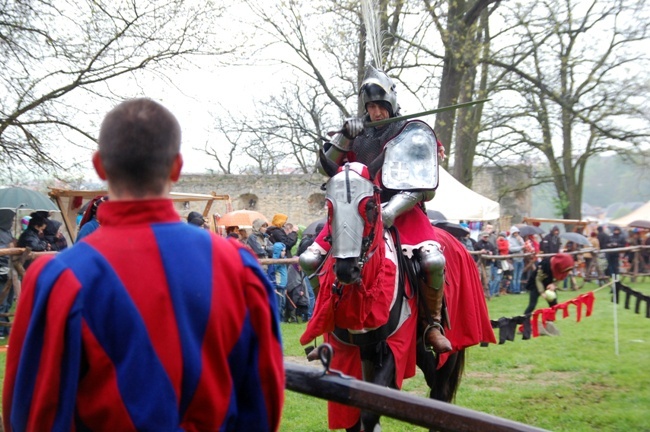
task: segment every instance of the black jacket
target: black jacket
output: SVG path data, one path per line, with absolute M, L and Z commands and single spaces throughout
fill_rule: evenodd
M 285 229 L 275 226 L 268 226 L 266 233 L 269 237 L 272 243 L 280 242 L 286 245 L 286 256 L 287 258 L 291 257 L 291 248 L 296 244 L 297 240 L 297 232 L 292 232 L 288 234 L 283 230 Z
M 20 236 L 17 242 L 17 246 L 24 248 L 29 247 L 33 251 L 46 251 L 47 249 L 48 243 L 40 238 L 38 232 L 28 227 Z
M 542 253 L 558 253 L 560 250 L 561 242 L 559 236 L 553 235 L 553 229 L 551 233 L 547 234 L 543 239 L 540 245 L 540 249 Z
M 474 250 L 477 251 L 484 250 L 488 252 L 492 255 L 496 255 L 496 249 L 494 245 L 488 240 L 483 240 L 483 238 L 482 238 L 476 242 L 474 246 Z M 490 262 L 494 262 L 494 260 L 490 260 Z

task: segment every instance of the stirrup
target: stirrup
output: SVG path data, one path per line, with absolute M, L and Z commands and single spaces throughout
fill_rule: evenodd
M 436 328 L 440 331 L 440 334 L 444 337 L 445 337 L 443 325 L 439 322 L 433 321 L 432 323 L 428 324 L 424 330 L 422 340 L 426 351 L 433 352 L 431 353 L 437 354 L 432 345 L 431 345 L 427 343 L 426 334 L 427 334 L 429 330 Z

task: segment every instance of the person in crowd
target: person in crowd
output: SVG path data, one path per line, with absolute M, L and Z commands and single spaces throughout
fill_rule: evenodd
M 559 235 L 560 231 L 558 226 L 553 226 L 551 230 L 542 240 L 540 245 L 540 249 L 543 254 L 547 254 L 556 253 L 560 252 L 561 243 Z
M 540 241 L 537 239 L 539 238 L 537 234 L 527 236 L 526 241 L 530 243 L 529 249 L 530 249 L 532 253 L 538 254 L 541 252 L 541 248 Z
M 250 235 L 248 230 L 249 229 L 241 227 L 239 231 L 239 239 L 238 239 L 243 245 L 247 245 L 247 242 Z
M 300 242 L 297 254 L 299 256 L 306 251 L 308 247 L 312 245 L 315 240 L 316 236 L 322 231 L 324 227 L 324 223 L 317 223 L 314 234 L 305 234 Z
M 178 180 L 182 166 L 180 127 L 174 115 L 157 102 L 142 98 L 121 103 L 107 114 L 101 125 L 97 151 L 91 160 L 99 177 L 107 181 L 109 199 L 97 210 L 102 226 L 83 241 L 57 255 L 37 259 L 26 274 L 12 332 L 11 348 L 7 353 L 3 395 L 4 431 L 84 430 L 107 431 L 144 430 L 158 431 L 195 430 L 278 430 L 284 398 L 284 376 L 282 346 L 273 290 L 254 256 L 245 247 L 184 223 L 168 196 L 173 183 Z
M 0 314 L 6 314 L 10 312 L 14 299 L 14 289 L 12 283 L 8 288 L 7 283 L 9 279 L 11 261 L 9 255 L 0 256 Z M 15 214 L 11 210 L 6 214 L 11 215 L 7 217 L 0 226 L 0 249 L 10 248 L 14 246 L 15 240 L 11 232 L 11 228 L 13 224 Z M 9 326 L 0 325 L 0 338 L 3 339 L 9 334 L 10 328 Z M 8 316 L 0 316 L 0 323 L 8 324 L 10 321 Z
M 557 304 L 557 299 L 547 299 L 546 292 L 548 290 L 557 291 L 556 282 L 564 280 L 574 267 L 573 258 L 569 255 L 562 252 L 552 256 L 543 258 L 537 265 L 526 285 L 526 289 L 529 293 L 529 303 L 524 312 L 524 316 L 530 314 L 535 310 L 539 297 L 541 297 L 548 301 L 550 306 Z
M 296 243 L 291 247 L 290 252 L 290 256 L 298 256 L 298 249 L 303 239 L 303 234 L 306 228 L 304 225 L 299 225 L 293 226 L 292 224 L 291 229 L 291 231 L 295 231 L 296 233 Z
M 597 237 L 600 251 L 602 252 L 601 258 L 603 255 L 608 262 L 608 255 L 603 251 L 609 247 L 610 240 L 610 236 L 606 226 L 597 226 Z M 605 276 L 611 276 L 609 269 L 609 262 L 605 270 Z
M 27 229 L 31 218 L 31 216 L 27 215 L 21 218 L 21 233 Z
M 186 219 L 189 224 L 191 220 L 198 219 L 198 218 L 203 219 L 203 215 L 200 213 L 196 211 L 193 211 L 189 212 L 186 218 Z
M 488 233 L 488 239 L 492 244 L 496 251 L 496 246 L 497 234 L 495 233 L 494 226 L 490 224 L 486 224 L 484 231 Z
M 286 322 L 285 310 L 286 306 L 286 294 L 288 270 L 287 264 L 273 263 L 268 266 L 267 271 L 269 278 L 273 284 L 278 300 L 278 310 L 281 320 Z M 281 259 L 286 258 L 286 251 L 287 249 L 285 244 L 281 242 L 277 242 L 273 244 L 273 252 L 272 259 Z
M 627 246 L 642 246 L 643 242 L 639 228 L 634 228 L 629 230 L 626 243 Z M 634 264 L 635 255 L 637 254 L 637 251 L 631 250 L 625 253 L 626 260 L 631 270 Z M 641 267 L 643 265 L 642 261 L 638 263 Z
M 267 229 L 266 233 L 268 234 L 272 244 L 279 242 L 283 243 L 286 247 L 286 257 L 288 258 L 292 256 L 290 251 L 297 241 L 297 227 L 294 227 L 292 223 L 287 223 L 288 217 L 289 216 L 279 213 L 273 216 L 271 224 Z
M 42 216 L 46 222 L 46 227 L 43 231 L 42 236 L 45 241 L 50 245 L 50 250 L 55 251 L 60 251 L 65 250 L 68 246 L 67 241 L 61 231 L 62 222 L 51 219 L 51 213 L 48 211 L 37 211 L 36 213 Z
M 501 271 L 501 275 L 500 286 L 498 287 L 499 291 L 506 293 L 509 289 L 511 281 L 513 267 L 509 258 L 504 258 L 499 260 L 499 263 Z M 497 253 L 502 256 L 509 255 L 510 245 L 506 231 L 501 231 L 498 235 L 496 243 L 497 245 Z
M 102 203 L 108 200 L 108 195 L 101 195 L 103 196 L 98 196 L 92 199 L 90 203 L 87 207 L 79 224 L 79 231 L 76 240 L 78 242 L 99 228 L 100 224 L 97 218 L 97 210 Z
M 239 226 L 226 226 L 225 229 L 225 237 L 226 237 L 239 238 L 239 234 L 240 228 Z M 235 236 L 231 236 L 230 234 L 234 234 L 233 233 L 237 235 L 236 237 Z
M 206 225 L 204 220 L 203 217 L 195 217 L 193 218 L 188 220 L 187 223 L 190 225 L 197 226 L 197 227 L 205 229 L 205 225 Z
M 578 245 L 572 241 L 567 241 L 567 242 L 562 250 L 562 252 L 570 255 L 574 263 L 574 267 L 571 271 L 569 277 L 565 278 L 563 282 L 563 290 L 567 290 L 572 279 L 575 267 L 577 263 L 577 259 L 578 255 L 572 252 L 577 252 L 579 249 Z
M 585 260 L 585 272 L 584 276 L 592 276 L 591 271 L 593 261 L 596 257 L 596 252 L 585 252 L 583 256 Z M 600 247 L 596 231 L 592 231 L 588 238 L 590 244 L 590 248 L 591 248 L 597 251 Z
M 642 249 L 641 252 L 642 263 L 644 267 L 643 271 L 646 272 L 650 271 L 650 248 L 645 247 L 647 248 Z M 642 244 L 645 246 L 650 246 L 650 231 L 645 233 L 645 237 Z
M 459 240 L 463 245 L 469 252 L 473 252 L 475 247 L 475 243 L 471 237 L 471 235 L 468 231 L 466 234 L 459 238 Z M 479 261 L 478 260 L 478 255 L 471 255 L 475 262 Z
M 67 239 L 66 239 L 62 230 L 63 228 L 63 223 L 59 221 L 55 220 L 49 220 L 48 225 L 44 231 L 44 236 L 47 240 L 51 235 L 52 241 L 51 246 L 52 250 L 61 251 L 65 250 L 68 246 Z M 51 228 L 51 233 L 47 231 Z
M 313 235 L 305 235 L 302 240 L 299 246 L 297 256 L 301 256 L 314 242 L 316 238 L 324 228 L 324 223 L 320 223 L 316 225 L 315 232 Z M 311 319 L 313 312 L 315 303 L 316 293 L 315 293 L 312 285 L 309 280 L 308 276 L 300 269 L 303 275 L 303 280 L 308 297 L 309 301 L 307 317 L 307 320 Z
M 35 212 L 30 215 L 28 227 L 19 237 L 17 242 L 17 246 L 23 248 L 29 248 L 35 252 L 50 251 L 52 246 L 42 238 L 42 234 L 47 226 L 47 222 L 43 216 Z M 24 262 L 23 267 L 27 270 L 34 260 L 33 259 L 29 259 Z
M 191 211 L 187 216 L 186 219 L 188 224 L 199 227 L 204 229 L 209 230 L 210 228 L 208 223 L 201 213 L 195 211 Z
M 622 248 L 626 246 L 626 238 L 622 232 L 620 227 L 614 227 L 606 247 L 607 249 Z M 609 276 L 618 275 L 620 272 L 619 268 L 620 252 L 607 252 L 606 255 L 608 265 L 606 274 Z
M 501 270 L 497 261 L 488 259 L 486 263 L 490 270 L 490 274 L 488 284 L 488 289 L 490 297 L 498 296 L 501 279 Z M 480 234 L 480 238 L 474 247 L 483 255 L 496 255 L 496 248 L 489 240 L 489 233 L 485 231 Z
M 610 243 L 610 237 L 605 227 L 601 225 L 597 227 L 597 237 L 599 245 L 599 249 L 602 250 L 608 248 L 608 244 Z
M 502 231 L 498 233 L 497 242 L 497 249 L 498 255 L 508 255 L 510 246 L 507 237 L 508 237 L 507 232 L 503 231 Z
M 293 322 L 297 323 L 299 318 L 305 323 L 308 319 L 308 314 L 309 300 L 307 292 L 305 288 L 303 274 L 297 264 L 290 264 L 287 268 L 287 282 L 286 293 L 285 314 L 289 323 Z
M 530 254 L 524 257 L 524 266 L 522 274 L 522 279 L 527 281 L 530 277 L 531 273 L 535 266 L 535 264 L 538 260 L 537 254 L 539 254 L 540 250 L 540 244 L 537 240 L 535 234 L 529 235 L 524 238 L 524 245 L 523 252 L 526 254 Z M 524 289 L 522 292 L 526 290 Z
M 273 247 L 266 232 L 269 223 L 262 219 L 255 219 L 252 224 L 252 231 L 247 240 L 247 244 L 253 251 L 259 259 L 267 258 L 271 258 L 273 254 Z
M 514 256 L 512 259 L 513 268 L 512 275 L 512 282 L 510 286 L 510 293 L 515 294 L 521 294 L 521 282 L 524 265 L 524 256 Z M 509 247 L 509 253 L 512 255 L 523 254 L 525 242 L 524 241 L 520 234 L 519 228 L 513 225 L 510 230 L 510 236 L 508 237 Z

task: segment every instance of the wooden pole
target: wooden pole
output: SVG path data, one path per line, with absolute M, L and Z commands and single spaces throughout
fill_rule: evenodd
M 332 371 L 326 374 L 322 369 L 285 362 L 286 388 L 292 391 L 360 408 L 416 425 L 441 431 L 456 432 L 490 431 L 495 432 L 518 431 L 542 431 L 542 429 L 439 401 L 422 397 L 358 380 Z

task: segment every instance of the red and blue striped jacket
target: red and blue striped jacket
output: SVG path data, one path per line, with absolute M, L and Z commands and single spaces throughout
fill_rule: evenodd
M 273 290 L 257 261 L 247 249 L 182 221 L 169 200 L 105 202 L 99 209 L 100 230 L 55 257 L 38 258 L 26 274 L 8 348 L 3 396 L 3 415 L 5 430 L 177 431 L 274 431 L 279 426 L 283 401 L 284 375 L 280 332 Z

